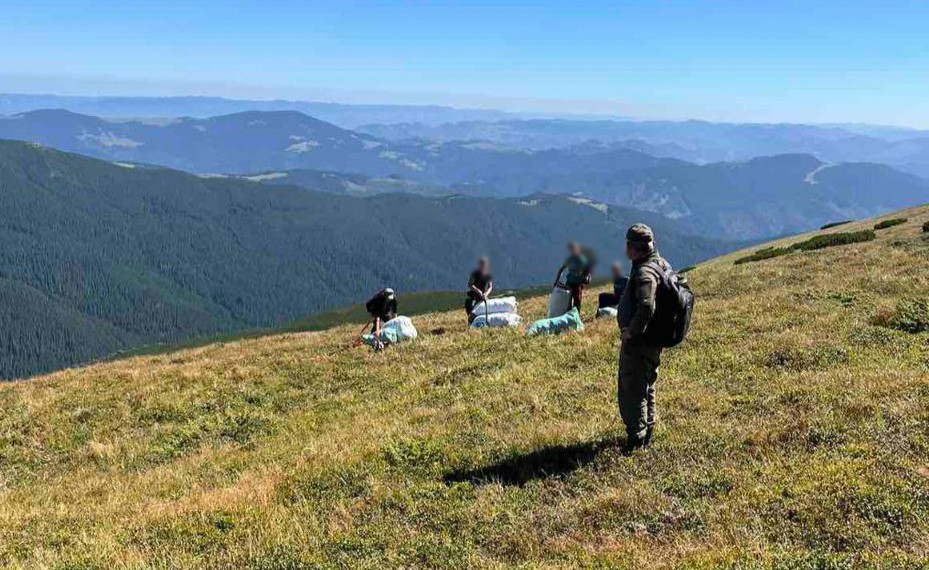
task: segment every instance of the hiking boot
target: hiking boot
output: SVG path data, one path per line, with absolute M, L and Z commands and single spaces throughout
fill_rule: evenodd
M 637 450 L 645 447 L 644 440 L 639 438 L 629 437 L 623 447 L 622 450 L 623 455 L 630 455 Z
M 645 437 L 642 440 L 642 447 L 648 447 L 652 444 L 654 432 L 654 427 L 650 425 L 647 429 Z

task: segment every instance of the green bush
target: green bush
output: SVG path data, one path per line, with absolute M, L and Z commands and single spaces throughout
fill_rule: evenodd
M 900 302 L 896 307 L 895 311 L 886 319 L 886 325 L 892 328 L 909 333 L 917 334 L 915 333 L 929 332 L 929 300 L 923 299 L 912 300 Z
M 843 220 L 845 221 L 840 221 L 828 223 L 822 226 L 820 229 L 823 230 L 843 225 L 853 222 L 855 220 Z
M 870 241 L 876 238 L 874 230 L 863 230 L 861 231 L 818 235 L 784 248 L 772 247 L 767 247 L 756 251 L 752 254 L 738 259 L 734 262 L 736 265 L 784 256 L 792 251 L 808 251 L 820 249 L 827 247 Z
M 791 249 L 787 248 L 779 248 L 769 247 L 757 251 L 747 256 L 737 259 L 734 263 L 738 265 L 745 263 L 759 261 L 781 256 L 790 253 Z
M 827 247 L 837 246 L 874 240 L 876 236 L 874 231 L 870 230 L 861 230 L 863 231 L 838 233 L 818 235 L 804 241 L 792 245 L 791 249 L 806 251 L 821 249 Z
M 900 225 L 906 222 L 908 220 L 905 218 L 895 218 L 891 219 L 887 219 L 875 224 L 874 229 L 876 230 L 880 230 Z

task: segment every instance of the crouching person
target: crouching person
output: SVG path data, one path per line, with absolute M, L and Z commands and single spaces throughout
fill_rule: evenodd
M 380 339 L 381 326 L 397 316 L 397 300 L 394 291 L 390 288 L 385 288 L 376 294 L 366 302 L 365 307 L 368 313 L 372 318 L 372 328 L 374 339 L 374 350 L 380 351 L 384 346 Z
M 654 430 L 656 409 L 655 388 L 662 349 L 661 345 L 649 338 L 646 332 L 655 314 L 656 306 L 656 295 L 661 279 L 659 270 L 667 272 L 671 270 L 670 265 L 660 256 L 655 247 L 652 230 L 644 224 L 634 224 L 627 232 L 626 253 L 632 263 L 628 285 L 624 288 L 619 303 L 617 316 L 618 324 L 622 332 L 618 371 L 618 408 L 627 433 L 626 453 L 651 444 Z
M 598 301 L 598 308 L 603 308 L 610 307 L 617 308 L 628 281 L 628 278 L 623 275 L 622 264 L 617 261 L 612 264 L 613 289 L 612 293 L 600 293 Z

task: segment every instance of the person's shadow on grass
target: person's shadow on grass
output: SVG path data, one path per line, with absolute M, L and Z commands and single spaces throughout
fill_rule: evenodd
M 445 475 L 444 480 L 446 484 L 465 482 L 476 484 L 500 483 L 504 485 L 521 486 L 535 479 L 562 477 L 593 462 L 600 453 L 611 447 L 618 447 L 622 441 L 611 437 L 588 442 L 565 445 L 552 445 L 528 453 L 512 456 L 490 465 L 479 468 L 453 471 Z

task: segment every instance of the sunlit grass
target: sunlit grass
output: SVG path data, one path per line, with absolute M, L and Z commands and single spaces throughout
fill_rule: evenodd
M 5 386 L 0 392 L 0 563 L 13 568 L 598 568 L 923 568 L 929 554 L 929 333 L 895 329 L 890 318 L 929 292 L 929 240 L 921 232 L 929 207 L 904 212 L 909 222 L 883 230 L 872 240 L 734 266 L 740 252 L 688 272 L 699 299 L 692 336 L 681 348 L 666 352 L 658 386 L 660 427 L 653 450 L 625 457 L 618 451 L 624 434 L 614 406 L 617 334 L 613 321 L 592 321 L 596 294 L 589 295 L 584 333 L 529 339 L 516 330 L 468 331 L 460 310 L 417 317 L 420 340 L 378 353 L 351 345 L 359 327 L 349 324 L 326 332 L 282 334 L 106 363 Z M 528 323 L 544 314 L 545 298 L 524 300 L 519 308 Z M 841 232 L 872 228 L 874 220 L 841 226 Z M 811 236 L 800 236 L 774 244 L 782 248 Z

